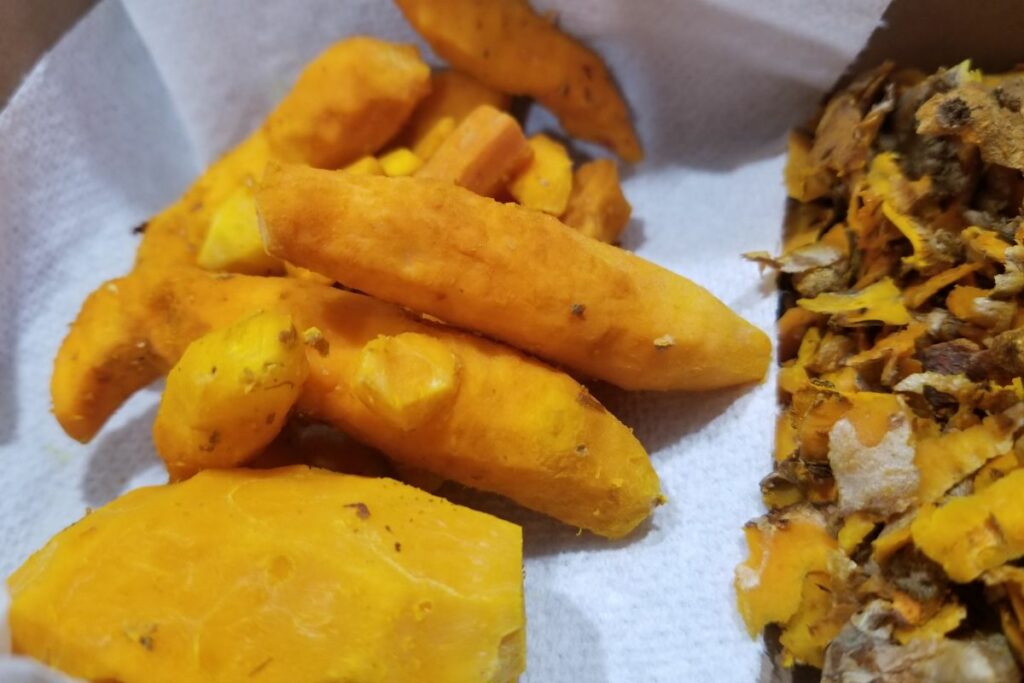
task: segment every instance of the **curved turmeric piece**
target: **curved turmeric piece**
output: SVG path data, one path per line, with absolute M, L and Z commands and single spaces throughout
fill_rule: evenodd
M 503 0 L 499 2 L 481 2 L 477 0 L 395 0 L 405 17 L 439 55 L 456 68 L 503 92 L 530 96 L 554 112 L 569 135 L 603 144 L 631 163 L 643 159 L 643 151 L 632 124 L 627 106 L 605 64 L 598 55 L 558 28 L 549 18 L 535 13 L 526 0 Z
M 430 92 L 430 68 L 420 59 L 414 45 L 400 45 L 368 37 L 352 37 L 330 46 L 306 66 L 291 90 L 259 129 L 213 164 L 193 184 L 180 199 L 148 222 L 136 259 L 137 266 L 194 262 L 212 218 L 220 206 L 244 183 L 258 179 L 270 158 L 333 168 L 337 168 L 377 151 L 400 131 L 418 103 Z
M 729 386 L 762 379 L 770 358 L 770 339 L 697 284 L 628 252 L 590 238 L 547 215 L 512 204 L 502 204 L 451 184 L 416 178 L 381 178 L 270 164 L 256 195 L 265 242 L 269 253 L 341 281 L 348 286 L 502 340 L 580 372 L 627 389 L 700 390 Z
M 12 648 L 80 679 L 129 683 L 337 681 L 451 683 L 511 683 L 524 669 L 525 649 L 521 530 L 516 526 L 387 479 L 356 477 L 299 466 L 272 470 L 208 470 L 183 483 L 137 489 L 90 514 L 58 534 L 9 578 Z
M 637 526 L 661 500 L 658 479 L 644 450 L 631 431 L 606 410 L 573 378 L 514 350 L 480 338 L 416 320 L 400 308 L 357 294 L 295 279 L 208 274 L 192 267 L 176 271 L 140 272 L 119 281 L 121 311 L 135 319 L 121 345 L 144 344 L 156 358 L 153 369 L 170 367 L 181 357 L 189 343 L 209 331 L 262 310 L 290 315 L 297 330 L 318 329 L 319 343 L 306 348 L 310 371 L 296 406 L 300 412 L 333 425 L 399 461 L 475 488 L 502 494 L 527 507 L 607 537 L 621 537 Z M 106 319 L 87 306 L 74 325 L 58 356 L 53 382 L 63 400 L 53 406 L 56 417 L 71 435 L 87 440 L 128 394 L 94 382 L 95 366 L 121 371 L 117 359 L 72 353 L 107 326 Z M 416 387 L 400 386 L 401 394 L 388 389 L 387 375 L 396 365 L 421 368 L 407 374 L 421 383 Z M 381 338 L 401 341 L 384 343 L 391 359 L 366 359 L 382 346 Z M 88 401 L 85 393 L 99 391 L 104 400 Z

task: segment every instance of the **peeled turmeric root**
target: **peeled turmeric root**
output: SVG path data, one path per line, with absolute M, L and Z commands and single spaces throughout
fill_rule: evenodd
M 296 279 L 217 275 L 186 267 L 178 272 L 140 273 L 116 281 L 120 295 L 103 310 L 86 304 L 59 353 L 53 379 L 56 416 L 61 423 L 87 440 L 134 389 L 96 381 L 97 368 L 121 374 L 118 361 L 100 355 L 108 346 L 91 347 L 89 343 L 112 309 L 135 319 L 117 347 L 150 349 L 152 374 L 174 364 L 193 340 L 212 330 L 261 310 L 290 315 L 298 331 L 316 327 L 321 339 L 305 349 L 310 369 L 297 403 L 298 411 L 333 425 L 397 460 L 475 488 L 495 492 L 563 521 L 609 537 L 622 537 L 647 517 L 661 499 L 658 480 L 647 455 L 633 434 L 571 377 L 505 346 L 446 328 L 417 321 L 402 309 L 356 294 Z M 388 382 L 388 373 L 406 374 L 406 382 Z
M 768 367 L 771 347 L 768 337 L 697 284 L 628 252 L 587 237 L 547 215 L 512 204 L 502 204 L 449 184 L 417 178 L 382 178 L 271 164 L 256 192 L 268 252 L 335 279 L 357 289 L 469 329 L 479 331 L 588 375 L 628 389 L 711 389 L 760 380 Z
M 139 683 L 336 680 L 375 682 L 508 683 L 523 671 L 525 654 L 521 530 L 513 524 L 458 506 L 392 480 L 356 477 L 298 466 L 283 469 L 206 471 L 183 483 L 134 490 L 62 531 L 9 578 L 13 649 L 79 678 Z

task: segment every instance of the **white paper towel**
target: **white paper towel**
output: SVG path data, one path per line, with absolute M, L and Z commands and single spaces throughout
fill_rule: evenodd
M 380 0 L 293 0 L 288 2 L 103 0 L 37 67 L 0 117 L 0 435 L 0 570 L 5 576 L 56 531 L 132 486 L 163 479 L 148 436 L 158 393 L 147 389 L 131 400 L 91 444 L 83 447 L 64 436 L 49 413 L 48 383 L 52 359 L 84 296 L 102 281 L 128 271 L 137 239 L 129 230 L 172 200 L 202 167 L 253 128 L 289 86 L 302 64 L 339 37 L 362 32 L 399 40 L 417 40 L 389 1 Z M 866 41 L 886 1 L 748 0 L 550 0 L 537 5 L 559 10 L 562 24 L 606 56 L 633 107 L 649 159 L 627 174 L 625 190 L 635 212 L 624 242 L 640 254 L 702 283 L 745 317 L 770 331 L 776 306 L 771 283 L 738 258 L 741 252 L 776 247 L 782 218 L 781 154 L 785 130 L 808 117 L 816 102 Z M 695 396 L 630 394 L 599 386 L 595 392 L 648 446 L 670 500 L 634 538 L 616 544 L 583 535 L 491 497 L 464 492 L 458 499 L 517 520 L 525 526 L 529 683 L 606 682 L 755 681 L 760 667 L 760 644 L 748 639 L 735 612 L 731 570 L 744 556 L 740 527 L 760 511 L 757 481 L 768 469 L 774 420 L 774 392 L 771 384 Z M 4 681 L 40 681 L 0 670 Z M 550 116 L 531 116 L 533 127 L 551 126 Z

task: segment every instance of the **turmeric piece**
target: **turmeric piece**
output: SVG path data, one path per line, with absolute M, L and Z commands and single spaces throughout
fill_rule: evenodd
M 293 90 L 278 104 L 263 126 L 273 157 L 286 161 L 307 163 L 321 168 L 338 168 L 364 155 L 374 153 L 397 133 L 412 113 L 416 105 L 430 91 L 430 72 L 414 46 L 393 44 L 369 37 L 354 37 L 331 46 L 301 73 Z
M 530 163 L 516 175 L 508 186 L 509 192 L 516 201 L 526 207 L 557 216 L 562 214 L 566 209 L 572 189 L 573 179 L 572 162 L 565 147 L 546 135 L 539 134 L 531 137 L 528 142 L 533 152 Z
M 213 164 L 192 185 L 180 199 L 149 221 L 135 260 L 136 267 L 167 267 L 177 264 L 193 264 L 215 213 L 240 186 L 259 177 L 268 160 L 275 158 L 335 168 L 354 162 L 362 156 L 375 153 L 398 132 L 429 88 L 429 68 L 419 59 L 415 48 L 364 37 L 341 40 L 313 59 L 306 67 L 286 97 L 255 132 Z
M 516 120 L 507 114 L 487 105 L 482 105 L 466 117 L 440 145 L 429 159 L 416 173 L 416 177 L 433 179 L 451 182 L 482 195 L 491 196 L 497 194 L 516 173 L 530 163 L 533 151 Z
M 206 470 L 186 482 L 131 491 L 57 534 L 8 579 L 13 651 L 31 656 L 78 679 L 125 682 L 244 681 L 348 680 L 375 683 L 394 681 L 511 683 L 524 670 L 525 648 L 521 530 L 514 525 L 387 479 L 357 477 L 299 466 L 269 470 Z
M 521 353 L 485 339 L 419 321 L 401 309 L 365 296 L 292 278 L 225 277 L 193 268 L 169 272 L 139 272 L 116 281 L 120 295 L 109 303 L 135 319 L 115 329 L 131 335 L 112 348 L 144 348 L 154 360 L 148 371 L 157 375 L 177 362 L 191 342 L 211 330 L 259 311 L 289 315 L 298 331 L 317 327 L 319 342 L 304 346 L 310 371 L 295 406 L 298 412 L 331 425 L 399 461 L 471 487 L 504 495 L 527 507 L 604 536 L 621 537 L 637 526 L 662 500 L 656 473 L 637 438 L 571 377 Z M 87 440 L 126 396 L 123 387 L 89 400 L 97 372 L 122 373 L 121 363 L 132 366 L 134 355 L 100 359 L 67 354 L 107 331 L 107 305 L 97 309 L 87 303 L 58 354 L 54 375 L 56 418 Z M 394 383 L 394 374 L 412 368 L 420 380 L 409 386 Z M 447 367 L 439 345 L 454 359 Z M 384 343 L 385 359 L 372 359 Z
M 459 124 L 463 119 L 480 106 L 487 105 L 501 111 L 507 111 L 512 99 L 506 94 L 484 84 L 468 74 L 453 69 L 433 70 L 430 79 L 430 93 L 420 101 L 399 137 L 399 143 L 413 146 L 423 140 L 445 120 L 450 119 L 452 128 Z M 430 154 L 420 154 L 424 159 Z
M 413 143 L 412 150 L 415 155 L 423 160 L 428 160 L 435 154 L 445 140 L 449 137 L 456 127 L 456 120 L 452 117 L 445 117 L 440 119 L 428 130 Z
M 462 188 L 418 178 L 391 179 L 335 173 L 308 168 L 270 165 L 256 196 L 269 253 L 340 280 L 351 287 L 505 341 L 576 370 L 627 389 L 709 389 L 759 380 L 771 356 L 769 339 L 698 285 L 625 251 L 587 238 L 550 216 L 486 199 Z
M 266 254 L 259 231 L 255 202 L 250 188 L 242 186 L 217 208 L 197 257 L 197 265 L 204 269 L 254 275 L 273 275 L 282 273 L 283 265 L 278 259 Z
M 614 161 L 607 159 L 599 159 L 581 165 L 573 175 L 572 189 L 562 221 L 587 236 L 605 242 L 615 244 L 628 224 L 632 210 L 621 189 L 617 167 Z
M 158 453 L 165 462 L 172 479 L 185 478 L 202 469 L 232 467 L 247 461 L 269 444 L 281 430 L 292 406 L 300 395 L 309 368 L 300 338 L 288 315 L 259 313 L 225 328 L 212 331 L 189 344 L 169 375 L 153 427 L 154 442 Z
M 572 136 L 604 144 L 628 162 L 639 162 L 644 154 L 630 120 L 628 108 L 605 65 L 598 55 L 562 31 L 548 17 L 535 13 L 526 0 L 505 0 L 501 2 L 479 2 L 475 0 L 395 0 L 406 18 L 440 56 L 456 68 L 505 93 L 530 96 L 555 113 L 566 132 Z

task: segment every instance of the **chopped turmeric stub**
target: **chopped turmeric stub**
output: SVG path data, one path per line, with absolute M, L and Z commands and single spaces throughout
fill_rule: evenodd
M 744 531 L 749 549 L 749 556 L 746 562 L 737 567 L 735 581 L 740 610 L 751 636 L 756 635 L 769 623 L 785 623 L 796 613 L 801 604 L 805 577 L 812 572 L 827 571 L 830 555 L 837 550 L 836 541 L 828 533 L 821 518 L 811 511 L 798 510 L 774 518 L 768 517 L 749 523 Z
M 812 298 L 798 299 L 798 305 L 808 311 L 832 315 L 835 324 L 850 326 L 865 324 L 905 325 L 910 322 L 910 316 L 902 301 L 902 294 L 891 278 L 885 278 L 861 291 L 841 293 L 824 293 Z
M 942 566 L 951 579 L 958 582 L 970 582 L 982 574 L 1024 554 L 1024 505 L 1020 504 L 1024 496 L 1024 470 L 1016 470 L 978 493 L 953 499 L 941 507 L 927 507 L 921 510 L 912 525 L 913 541 L 927 556 Z
M 821 665 L 823 680 L 933 680 L 940 671 L 951 680 L 965 679 L 961 659 L 979 656 L 992 669 L 978 681 L 1018 680 L 1019 672 L 1010 649 L 1024 662 L 1024 567 L 1024 465 L 1024 167 L 1024 70 L 986 76 L 965 62 L 931 75 L 886 63 L 854 79 L 825 102 L 815 117 L 790 135 L 785 177 L 787 200 L 780 256 L 754 251 L 745 257 L 779 272 L 780 302 L 777 387 L 780 406 L 774 441 L 773 469 L 759 484 L 771 521 L 812 505 L 837 550 L 830 568 L 807 571 L 798 601 L 793 575 L 757 574 L 788 599 L 769 616 L 738 583 L 740 611 L 752 629 L 774 621 L 780 629 L 781 663 Z M 746 530 L 753 560 L 766 555 L 771 530 L 762 519 Z M 984 578 L 984 598 L 954 586 Z M 836 555 L 850 565 L 837 574 Z M 751 559 L 737 573 L 751 575 Z

